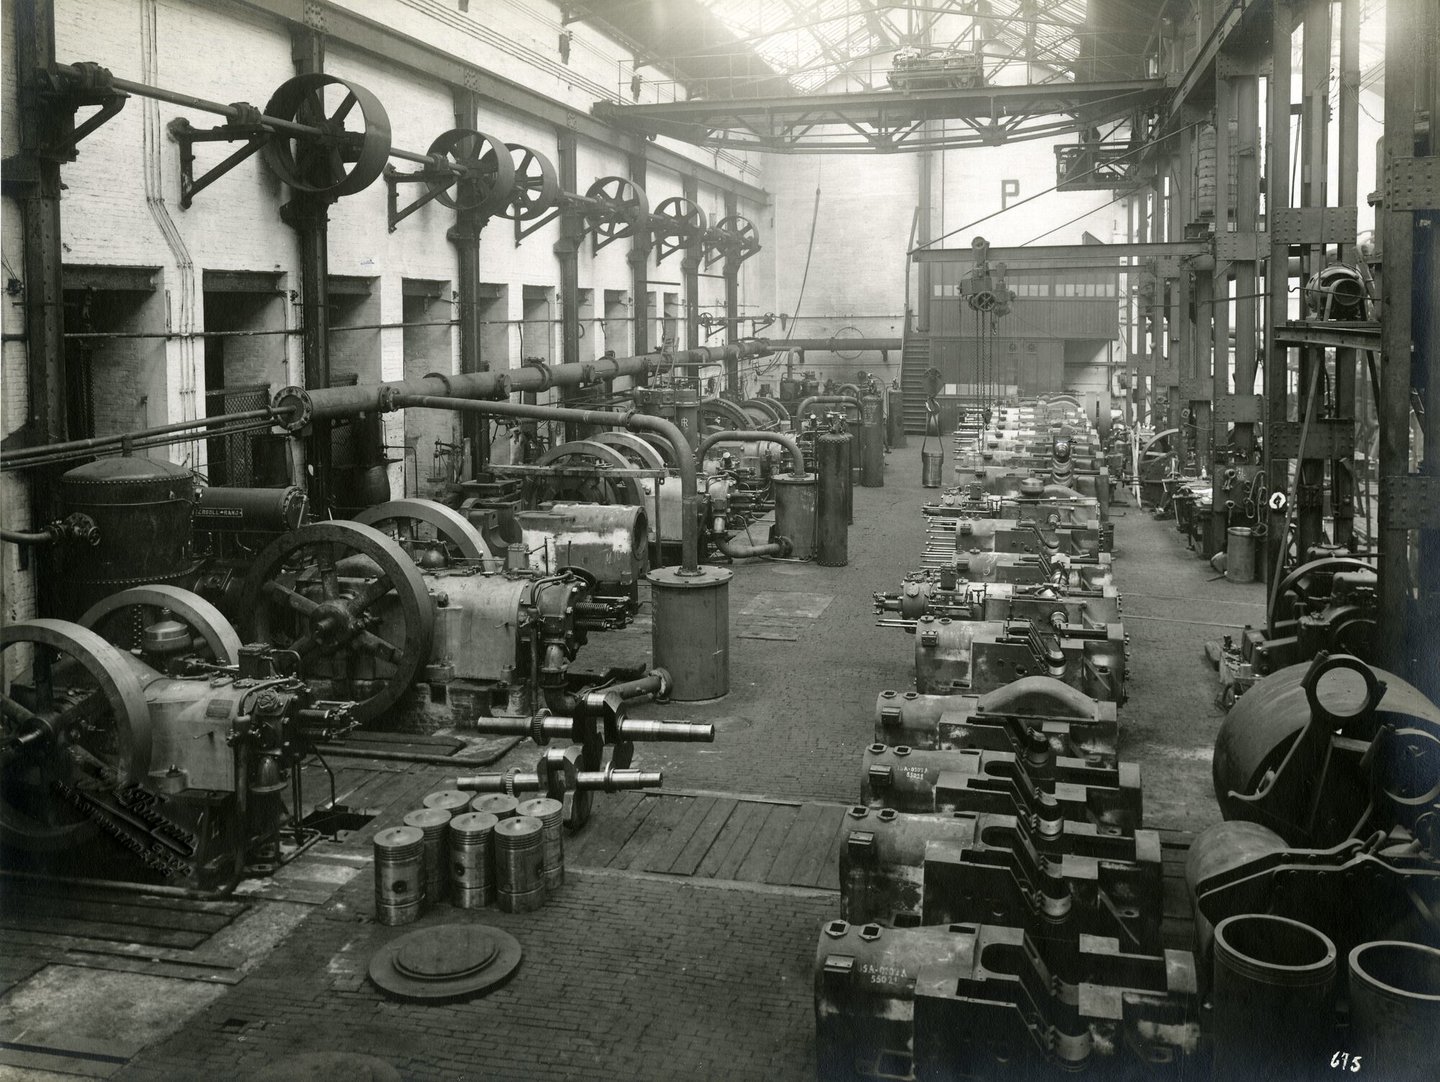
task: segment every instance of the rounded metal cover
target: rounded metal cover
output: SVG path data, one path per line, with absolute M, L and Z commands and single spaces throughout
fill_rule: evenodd
M 512 976 L 522 958 L 522 948 L 514 937 L 495 927 L 476 924 L 447 924 L 419 930 L 400 937 L 382 947 L 371 957 L 369 977 L 382 991 L 399 998 L 428 1000 L 445 999 L 475 995 L 498 986 Z
M 653 568 L 646 576 L 652 587 L 659 587 L 663 589 L 694 589 L 717 588 L 726 584 L 733 578 L 733 572 L 723 568 L 707 566 L 701 566 L 696 573 L 685 573 L 678 567 Z
M 514 817 L 499 821 L 494 829 L 497 835 L 507 840 L 506 845 L 511 840 L 523 841 L 531 837 L 537 837 L 541 834 L 543 827 L 541 820 L 532 816 L 518 815 Z
M 452 817 L 450 811 L 439 807 L 426 807 L 412 811 L 405 815 L 403 821 L 406 826 L 421 829 L 440 827 L 449 823 Z
M 433 791 L 423 798 L 422 803 L 425 808 L 439 808 L 453 813 L 468 806 L 472 798 L 468 792 L 454 789 Z
M 423 832 L 420 828 L 411 826 L 390 827 L 375 834 L 373 841 L 376 847 L 388 850 L 399 849 L 418 844 L 423 840 Z

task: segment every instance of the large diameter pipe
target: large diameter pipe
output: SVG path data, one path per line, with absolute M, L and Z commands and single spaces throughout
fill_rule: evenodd
M 516 416 L 650 432 L 660 435 L 671 444 L 681 483 L 682 557 L 680 573 L 685 576 L 699 571 L 699 498 L 695 457 L 682 431 L 669 420 L 648 414 L 588 410 L 521 403 L 423 395 L 391 394 L 386 397 L 386 409 L 407 408 L 428 408 L 504 416 Z
M 803 452 L 798 441 L 793 435 L 763 430 L 725 430 L 712 433 L 703 438 L 697 450 L 697 460 L 703 464 L 707 451 L 718 442 L 729 441 L 746 441 L 769 442 L 781 445 L 790 455 L 792 463 L 792 473 L 796 476 L 803 476 L 806 472 Z
M 533 364 L 516 369 L 447 375 L 434 373 L 418 378 L 385 383 L 307 390 L 296 387 L 283 388 L 274 395 L 273 406 L 288 413 L 293 427 L 310 421 L 387 410 L 387 401 L 397 396 L 435 396 L 464 399 L 502 399 L 512 393 L 540 391 L 627 376 L 642 376 L 679 365 L 713 363 L 729 359 L 747 359 L 771 353 L 768 341 L 756 340 L 721 347 L 666 353 L 653 353 L 624 358 L 603 358 L 590 362 L 555 365 Z

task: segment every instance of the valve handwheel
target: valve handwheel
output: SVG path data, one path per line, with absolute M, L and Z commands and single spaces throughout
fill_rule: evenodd
M 275 540 L 255 558 L 241 593 L 251 638 L 296 653 L 299 675 L 323 698 L 356 700 L 355 718 L 363 724 L 375 720 L 407 693 L 430 657 L 435 614 L 423 577 L 410 556 L 393 540 L 372 527 L 352 522 L 337 521 L 308 524 Z
M 95 632 L 63 620 L 37 619 L 13 623 L 0 630 L 0 652 L 26 644 L 32 653 L 28 667 L 6 661 L 4 690 L 0 705 L 4 728 L 3 750 L 0 754 L 0 841 L 29 850 L 54 851 L 76 845 L 94 836 L 97 821 L 81 807 L 86 789 L 107 790 L 147 779 L 151 756 L 150 714 L 134 661 Z
M 393 539 L 418 562 L 430 547 L 437 544 L 443 547 L 448 560 L 484 560 L 493 556 L 483 536 L 462 514 L 443 504 L 428 499 L 402 499 L 390 501 L 367 509 L 355 517 L 354 521 L 374 528 Z
M 127 589 L 97 602 L 80 617 L 79 624 L 102 635 L 107 641 L 123 650 L 132 650 L 141 646 L 141 633 L 145 627 L 168 616 L 189 628 L 193 640 L 199 638 L 209 659 L 220 665 L 233 666 L 239 663 L 241 640 L 230 622 L 213 604 L 196 594 L 172 585 L 158 584 Z
M 274 132 L 261 151 L 266 162 L 275 174 L 291 189 L 333 199 L 360 192 L 380 176 L 387 163 L 391 145 L 390 121 L 378 98 L 357 84 L 325 73 L 307 73 L 288 79 L 275 91 L 265 109 L 267 115 L 320 129 L 324 134 L 313 136 Z M 362 126 L 356 130 L 348 126 L 358 120 Z
M 428 183 L 429 190 L 441 189 L 436 196 L 436 201 L 447 207 L 488 217 L 502 213 L 512 199 L 516 175 L 515 163 L 507 145 L 482 132 L 467 128 L 455 128 L 442 133 L 430 145 L 427 152 L 467 171 L 452 187 L 438 179 Z

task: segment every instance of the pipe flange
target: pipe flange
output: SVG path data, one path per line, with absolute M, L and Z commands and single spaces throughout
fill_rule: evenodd
M 313 400 L 305 388 L 292 385 L 283 388 L 276 392 L 271 401 L 272 408 L 278 412 L 292 414 L 287 418 L 277 418 L 278 423 L 292 433 L 299 432 L 310 424 L 313 418 Z
M 511 392 L 510 387 L 511 383 L 510 378 L 507 373 L 497 373 L 494 377 L 494 389 L 491 395 L 491 400 L 498 401 L 503 401 L 508 399 Z
M 396 401 L 401 395 L 398 387 L 386 384 L 380 387 L 377 393 L 377 404 L 379 413 L 390 413 L 401 407 L 396 406 Z

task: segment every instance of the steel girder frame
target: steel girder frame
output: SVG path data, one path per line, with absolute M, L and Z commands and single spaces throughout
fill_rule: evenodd
M 591 111 L 597 119 L 646 135 L 659 135 L 713 147 L 802 153 L 944 149 L 1000 145 L 1007 142 L 1049 137 L 1133 113 L 1158 103 L 1165 92 L 1164 80 L 1142 79 L 1087 83 L 1057 83 L 900 92 L 892 90 L 728 100 L 700 100 L 638 105 L 598 102 Z M 960 121 L 969 130 L 937 135 L 927 133 L 926 120 Z

